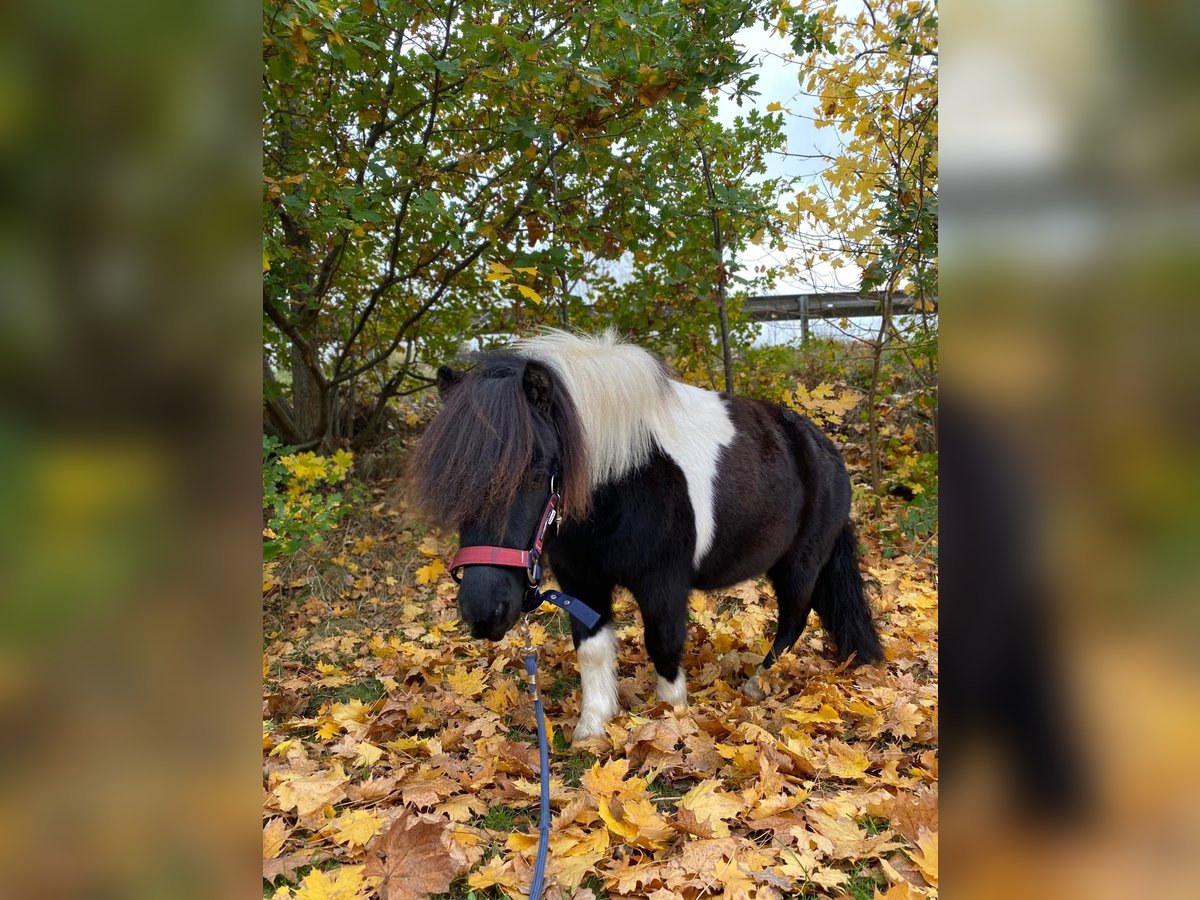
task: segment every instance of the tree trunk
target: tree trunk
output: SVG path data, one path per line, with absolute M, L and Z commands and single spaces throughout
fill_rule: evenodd
M 872 347 L 872 370 L 868 393 L 868 443 L 871 484 L 874 497 L 875 514 L 879 516 L 882 512 L 881 498 L 883 494 L 881 453 L 879 443 L 879 429 L 877 409 L 877 402 L 883 352 L 890 327 L 895 276 L 891 277 L 886 285 L 880 310 L 881 316 L 880 328 Z
M 323 440 L 321 414 L 323 399 L 320 386 L 313 373 L 305 363 L 300 349 L 294 344 L 291 349 L 292 403 L 293 420 L 298 434 L 304 443 Z
M 723 236 L 712 181 L 710 164 L 703 146 L 699 146 L 702 168 L 709 206 L 713 234 L 714 254 L 716 258 L 715 280 L 724 371 L 725 391 L 732 394 L 734 389 L 733 371 L 725 287 L 726 275 L 723 256 L 724 252 Z

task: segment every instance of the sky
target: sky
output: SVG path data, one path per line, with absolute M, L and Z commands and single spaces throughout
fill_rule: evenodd
M 756 87 L 759 96 L 743 101 L 741 108 L 723 97 L 717 104 L 717 117 L 727 125 L 753 107 L 766 115 L 768 105 L 777 102 L 783 106 L 786 141 L 785 152 L 793 154 L 836 153 L 839 146 L 834 129 L 816 129 L 811 118 L 816 106 L 816 99 L 804 92 L 799 77 L 802 71 L 798 63 L 784 58 L 792 52 L 788 37 L 757 24 L 741 31 L 735 38 L 756 62 L 759 77 Z M 857 267 L 846 265 L 836 271 L 826 264 L 800 277 L 778 276 L 773 293 L 791 293 L 857 289 L 860 277 Z M 768 163 L 766 177 L 801 176 L 801 188 L 819 177 L 823 164 L 822 160 L 773 155 Z M 758 266 L 781 268 L 788 262 L 786 253 L 751 244 L 737 259 L 743 272 L 749 274 Z M 764 329 L 764 337 L 772 343 L 798 336 L 800 323 L 769 323 Z M 878 319 L 858 319 L 851 322 L 850 333 L 856 336 L 872 333 L 878 326 Z M 846 333 L 835 323 L 816 322 L 812 333 L 834 335 Z M 838 6 L 845 15 L 857 15 L 861 8 L 861 0 L 838 0 Z

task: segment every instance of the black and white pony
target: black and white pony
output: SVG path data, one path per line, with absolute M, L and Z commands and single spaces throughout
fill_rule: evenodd
M 459 531 L 462 544 L 528 548 L 555 481 L 563 502 L 560 530 L 548 532 L 544 550 L 562 589 L 597 610 L 601 621 L 590 629 L 571 619 L 581 674 L 582 704 L 574 741 L 597 735 L 619 710 L 611 594 L 616 585 L 629 588 L 641 609 L 647 649 L 658 673 L 657 697 L 676 705 L 686 703 L 686 681 L 680 665 L 687 630 L 689 590 L 726 587 L 766 572 L 774 586 L 780 612 L 776 635 L 760 671 L 794 645 L 814 608 L 843 658 L 869 664 L 884 658 L 856 560 L 856 540 L 849 516 L 852 489 L 836 446 L 812 422 L 777 404 L 707 391 L 674 381 L 657 357 L 608 333 L 592 337 L 553 331 L 514 344 L 509 351 L 485 354 L 466 375 L 443 367 L 437 375 L 444 402 L 414 454 L 414 485 L 430 514 Z M 525 572 L 508 566 L 472 565 L 465 569 L 457 599 L 460 615 L 474 637 L 498 640 L 517 622 L 528 585 Z M 764 699 L 756 677 L 742 688 L 751 698 Z

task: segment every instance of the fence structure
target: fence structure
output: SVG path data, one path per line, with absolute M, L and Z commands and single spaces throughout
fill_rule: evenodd
M 882 292 L 844 292 L 807 293 L 751 296 L 744 306 L 756 321 L 801 321 L 802 340 L 808 341 L 809 333 L 809 320 L 817 319 L 863 318 L 879 315 L 884 296 Z M 892 309 L 894 313 L 910 313 L 917 309 L 917 300 L 904 294 L 892 294 Z M 932 304 L 931 314 L 937 313 L 937 297 L 925 302 Z

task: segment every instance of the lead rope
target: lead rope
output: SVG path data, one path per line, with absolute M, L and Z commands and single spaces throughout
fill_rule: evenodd
M 524 666 L 527 676 L 527 689 L 533 700 L 539 747 L 540 769 L 540 804 L 539 841 L 535 867 L 529 893 L 530 900 L 540 900 L 547 862 L 550 831 L 550 785 L 549 754 L 543 702 L 539 692 L 537 676 L 537 652 L 533 644 L 527 616 L 521 619 L 520 627 L 524 640 L 522 651 Z

